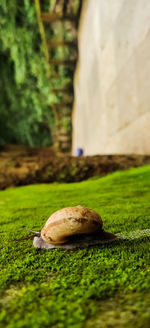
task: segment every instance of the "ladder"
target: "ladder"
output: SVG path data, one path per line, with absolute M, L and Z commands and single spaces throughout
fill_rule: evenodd
M 73 89 L 73 77 L 78 57 L 77 33 L 82 5 L 83 0 L 78 0 L 78 4 L 74 10 L 74 0 L 50 0 L 49 11 L 42 11 L 40 0 L 35 0 L 36 13 L 45 56 L 48 65 L 48 74 L 52 87 L 51 93 L 58 97 L 51 105 L 51 109 L 53 113 L 55 124 L 55 128 L 53 132 L 53 140 L 55 148 L 59 151 L 64 152 L 70 152 L 72 142 L 71 138 L 72 122 L 72 111 L 74 94 Z M 70 80 L 63 84 L 62 83 L 64 74 L 66 79 Z M 59 31 L 58 36 L 60 37 L 55 38 L 55 31 Z M 51 32 L 48 36 L 48 26 Z M 58 51 L 60 55 L 58 59 Z M 67 38 L 67 33 L 69 37 Z

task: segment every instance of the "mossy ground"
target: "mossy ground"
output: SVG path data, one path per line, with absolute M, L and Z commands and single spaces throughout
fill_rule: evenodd
M 30 229 L 40 230 L 51 213 L 62 207 L 80 204 L 93 209 L 101 214 L 105 229 L 116 233 L 149 228 L 150 206 L 149 188 L 150 184 L 150 166 L 147 166 L 122 172 L 118 172 L 103 178 L 96 178 L 80 183 L 64 184 L 34 185 L 10 189 L 0 192 L 1 252 L 0 258 L 1 270 L 0 282 L 1 292 L 1 299 L 0 304 L 2 308 L 0 316 L 1 327 L 18 328 L 26 327 L 33 328 L 63 328 L 120 327 L 128 327 L 149 328 L 150 318 L 149 288 L 150 284 L 149 265 L 149 242 L 145 240 L 126 242 L 115 244 L 91 247 L 69 251 L 60 249 L 48 250 L 37 250 L 32 245 L 32 240 L 18 240 L 29 234 L 20 228 L 24 226 Z

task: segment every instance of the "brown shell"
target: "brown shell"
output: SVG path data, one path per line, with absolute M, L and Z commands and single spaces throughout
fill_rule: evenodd
M 64 208 L 52 214 L 48 220 L 47 221 L 41 232 L 41 236 L 43 240 L 47 243 L 52 244 L 59 244 L 64 243 L 68 240 L 70 236 L 78 234 L 91 234 L 99 232 L 102 228 L 103 223 L 101 218 L 96 212 L 92 210 L 79 205 L 77 206 Z

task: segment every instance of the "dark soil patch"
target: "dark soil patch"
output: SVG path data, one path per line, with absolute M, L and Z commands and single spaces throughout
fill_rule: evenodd
M 150 162 L 150 155 L 100 155 L 92 156 L 74 157 L 67 154 L 64 155 L 60 154 L 56 154 L 52 148 L 48 147 L 37 149 L 33 149 L 23 146 L 15 146 L 12 145 L 5 147 L 0 148 L 0 189 L 4 189 L 11 186 L 27 185 L 37 183 L 62 182 L 77 182 L 96 176 L 103 176 L 117 170 L 123 170 L 132 167 L 137 167 L 149 164 Z

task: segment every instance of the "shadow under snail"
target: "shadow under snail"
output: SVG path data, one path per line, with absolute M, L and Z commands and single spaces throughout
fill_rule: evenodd
M 61 209 L 51 215 L 40 232 L 30 231 L 36 234 L 35 235 L 33 242 L 34 247 L 39 248 L 43 248 L 47 249 L 52 248 L 66 248 L 70 249 L 78 247 L 85 247 L 90 245 L 101 244 L 109 242 L 115 240 L 119 238 L 119 236 L 109 232 L 103 230 L 103 223 L 101 218 L 99 214 L 92 210 L 79 205 L 74 207 L 69 207 Z

